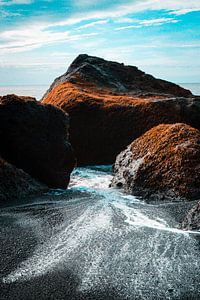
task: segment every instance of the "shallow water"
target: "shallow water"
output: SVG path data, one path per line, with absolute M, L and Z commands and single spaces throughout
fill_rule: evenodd
M 112 177 L 109 166 L 101 166 L 88 168 L 79 168 L 74 171 L 68 191 L 53 190 L 39 199 L 35 198 L 32 202 L 14 207 L 2 208 L 0 214 L 1 242 L 2 254 L 0 258 L 2 266 L 1 279 L 1 299 L 55 299 L 196 299 L 200 299 L 200 260 L 199 233 L 190 233 L 178 229 L 178 222 L 185 204 L 177 204 L 149 205 L 141 200 L 108 187 Z

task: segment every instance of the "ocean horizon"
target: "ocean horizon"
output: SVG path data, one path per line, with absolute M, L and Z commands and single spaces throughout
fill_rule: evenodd
M 29 96 L 34 97 L 38 100 L 40 100 L 43 96 L 50 86 L 50 84 L 48 85 L 8 85 L 0 86 L 0 96 L 3 96 L 9 94 L 15 94 L 21 96 Z M 200 83 L 176 83 L 179 85 L 185 88 L 190 90 L 194 95 L 200 95 Z

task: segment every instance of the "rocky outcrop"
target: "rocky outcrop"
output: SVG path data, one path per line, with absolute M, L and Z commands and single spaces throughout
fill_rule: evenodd
M 44 192 L 49 188 L 43 184 L 42 184 L 35 180 L 29 175 L 22 170 L 18 169 L 14 166 L 8 163 L 1 158 L 0 159 L 0 205 L 6 205 L 16 200 L 20 200 L 26 196 L 37 195 Z
M 186 215 L 186 216 L 181 225 L 181 228 L 185 230 L 200 230 L 200 200 Z
M 71 65 L 66 73 L 60 77 L 56 79 L 48 91 L 43 98 L 43 103 L 50 103 L 66 111 L 70 116 L 70 139 L 75 151 L 79 165 L 96 164 L 109 164 L 114 162 L 116 155 L 122 151 L 127 145 L 151 128 L 162 123 L 170 123 L 183 122 L 200 129 L 200 100 L 192 95 L 190 91 L 184 89 L 172 83 L 157 79 L 150 75 L 146 74 L 135 67 L 127 66 L 115 62 L 111 62 L 98 58 L 85 55 L 80 55 Z
M 123 188 L 127 192 L 137 196 L 141 196 L 148 201 L 167 200 L 165 201 L 188 200 L 194 200 L 200 198 L 200 131 L 185 124 L 178 123 L 173 125 L 163 124 L 153 128 L 137 139 L 125 150 L 118 155 L 114 167 L 114 177 L 111 186 Z
M 66 73 L 56 79 L 51 86 L 46 95 L 57 86 L 63 83 L 68 82 L 77 84 L 81 85 L 87 89 L 89 85 L 94 88 L 101 90 L 112 91 L 117 93 L 126 94 L 136 95 L 140 94 L 142 95 L 151 93 L 154 94 L 167 94 L 173 96 L 177 96 L 188 97 L 193 96 L 191 92 L 173 83 L 165 81 L 166 80 L 157 79 L 150 75 L 145 73 L 134 66 L 127 66 L 122 63 L 107 61 L 101 58 L 85 55 L 87 54 L 81 54 L 73 61 Z M 87 84 L 85 87 L 85 82 Z
M 0 155 L 4 160 L 29 174 L 30 176 L 52 188 L 66 188 L 69 181 L 70 174 L 75 164 L 75 160 L 72 148 L 68 140 L 69 119 L 67 114 L 51 105 L 45 105 L 38 102 L 33 98 L 25 97 L 19 97 L 15 95 L 8 95 L 0 98 Z M 15 171 L 18 179 L 19 177 L 19 171 Z M 10 166 L 6 166 L 6 170 L 10 171 Z M 25 175 L 20 171 L 22 175 L 22 182 Z

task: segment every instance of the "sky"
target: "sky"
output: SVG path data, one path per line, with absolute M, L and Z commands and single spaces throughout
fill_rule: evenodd
M 193 83 L 200 82 L 200 0 L 94 0 L 0 0 L 0 85 L 28 85 L 49 84 L 58 76 L 64 73 L 78 54 L 84 53 L 127 64 L 134 65 L 156 77 L 179 83 Z

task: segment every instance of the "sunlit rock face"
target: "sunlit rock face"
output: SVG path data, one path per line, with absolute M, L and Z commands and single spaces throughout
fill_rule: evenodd
M 148 131 L 144 135 L 137 139 L 125 150 L 118 155 L 114 167 L 114 178 L 112 181 L 112 186 L 122 188 L 127 192 L 144 198 L 149 201 L 164 200 L 170 201 L 183 200 L 192 200 L 197 199 L 200 195 L 200 131 L 184 124 L 178 123 L 170 125 L 162 124 Z
M 109 164 L 114 162 L 116 155 L 122 151 L 127 145 L 151 128 L 162 123 L 170 123 L 183 122 L 200 129 L 200 100 L 192 95 L 190 91 L 184 89 L 172 83 L 162 80 L 157 79 L 141 71 L 137 67 L 127 66 L 119 63 L 107 61 L 100 58 L 84 55 L 79 55 L 71 65 L 66 73 L 55 80 L 43 98 L 43 103 L 50 103 L 66 111 L 70 117 L 70 140 L 74 148 L 79 165 L 102 164 Z
M 19 97 L 15 95 L 8 95 L 0 98 L 0 153 L 3 159 L 21 169 L 36 179 L 50 187 L 63 188 L 67 187 L 70 174 L 75 164 L 75 160 L 72 148 L 68 140 L 69 119 L 66 113 L 61 110 L 50 105 L 45 105 L 38 102 L 33 98 L 27 97 Z
M 33 195 L 37 195 L 43 192 L 47 191 L 48 187 L 43 184 L 35 180 L 29 175 L 22 170 L 17 168 L 14 166 L 8 163 L 1 158 L 0 159 L 0 205 L 2 205 L 9 204 L 12 200 L 12 202 L 16 200 L 22 199 L 27 196 Z
M 183 219 L 183 221 L 181 225 L 182 229 L 187 230 L 200 230 L 200 201 L 186 214 L 184 221 Z
M 118 93 L 124 94 L 128 93 L 132 95 L 137 95 L 139 94 L 144 95 L 145 93 L 160 94 L 165 94 L 173 96 L 189 97 L 193 95 L 191 92 L 173 83 L 163 80 L 157 79 L 150 75 L 145 73 L 134 66 L 127 66 L 122 63 L 114 62 L 105 60 L 101 58 L 90 56 L 85 54 L 81 54 L 73 61 L 66 73 L 55 79 L 49 90 L 44 98 L 48 95 L 48 93 L 52 90 L 57 86 L 63 83 L 68 82 L 84 86 L 87 82 L 88 84 L 86 88 L 90 86 L 96 88 L 100 90 L 111 91 Z

